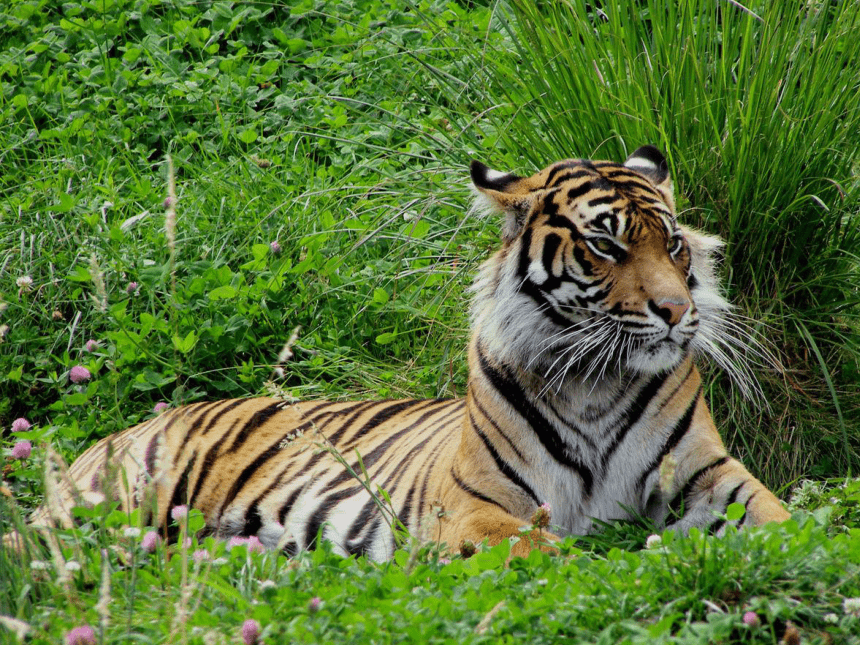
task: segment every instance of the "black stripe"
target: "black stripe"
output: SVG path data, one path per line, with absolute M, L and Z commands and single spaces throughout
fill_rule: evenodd
M 226 401 L 224 407 L 218 409 L 216 413 L 211 417 L 206 425 L 199 434 L 204 437 L 211 429 L 217 425 L 225 414 L 231 411 L 249 401 L 249 399 L 238 399 L 231 401 Z
M 343 444 L 343 449 L 346 450 L 355 445 L 359 439 L 367 434 L 373 429 L 387 421 L 396 415 L 417 405 L 432 405 L 436 403 L 436 400 L 422 400 L 409 400 L 393 403 L 376 413 Z M 330 439 L 334 443 L 341 433 L 336 434 Z
M 155 463 L 157 456 L 158 449 L 162 436 L 162 431 L 158 430 L 150 441 L 147 447 L 144 460 L 146 473 L 152 477 L 155 477 Z M 109 442 L 106 446 L 106 450 L 109 449 Z
M 369 401 L 356 404 L 345 409 L 337 412 L 337 417 L 341 417 L 352 414 L 344 421 L 342 421 L 338 429 L 327 439 L 335 446 L 339 440 L 343 435 L 356 421 L 364 412 L 370 408 L 385 402 L 375 401 Z
M 172 495 L 169 508 L 190 503 L 187 497 L 188 491 L 188 484 L 189 476 L 196 463 L 198 452 L 196 449 L 191 455 L 181 475 L 176 482 Z
M 304 488 L 304 484 L 303 484 L 296 487 L 281 506 L 278 511 L 277 516 L 280 524 L 284 525 L 287 517 L 300 493 Z
M 694 413 L 698 406 L 701 395 L 701 388 L 699 388 L 696 393 L 684 414 L 678 421 L 658 454 L 649 465 L 642 473 L 638 481 L 638 490 L 642 489 L 648 476 L 658 467 L 669 452 L 674 449 L 683 437 L 688 431 L 691 425 Z
M 574 470 L 582 480 L 585 497 L 591 496 L 593 487 L 593 474 L 587 466 L 569 455 L 567 446 L 557 431 L 535 406 L 531 403 L 527 394 L 516 380 L 503 369 L 499 370 L 490 365 L 481 347 L 477 347 L 480 369 L 490 383 L 507 402 L 531 427 L 534 433 L 552 458 L 559 463 Z
M 304 431 L 313 427 L 313 421 L 309 421 L 296 428 L 292 428 L 272 442 L 269 447 L 248 464 L 234 480 L 230 488 L 223 498 L 221 506 L 221 512 L 228 508 L 245 485 L 267 461 L 283 452 L 281 444 L 292 436 L 298 431 Z M 254 505 L 273 488 L 276 482 L 272 482 L 254 502 Z
M 449 433 L 433 450 L 428 457 L 429 461 L 426 465 L 425 475 L 423 480 L 419 497 L 418 510 L 419 519 L 427 515 L 432 509 L 428 507 L 426 497 L 429 482 L 433 475 L 436 462 L 450 441 L 455 437 L 459 440 L 459 435 L 456 433 Z M 435 502 L 441 500 L 432 500 Z
M 680 518 L 682 515 L 686 501 L 693 489 L 698 484 L 702 477 L 714 469 L 719 467 L 726 463 L 731 458 L 725 456 L 697 470 L 686 482 L 683 487 L 675 496 L 668 505 L 669 516 Z
M 477 491 L 469 486 L 459 478 L 452 467 L 451 471 L 451 475 L 458 487 L 479 500 L 495 505 L 507 513 L 508 511 L 501 504 Z
M 578 185 L 569 189 L 566 194 L 567 202 L 570 205 L 574 200 L 578 199 L 592 190 L 594 185 L 589 181 L 585 181 Z
M 610 205 L 615 202 L 619 198 L 617 194 L 610 194 L 588 200 L 587 205 L 592 208 L 596 206 L 605 205 Z
M 654 398 L 665 383 L 671 372 L 653 376 L 641 389 L 633 401 L 627 408 L 622 418 L 617 422 L 618 430 L 613 438 L 612 442 L 601 457 L 602 468 L 604 472 L 610 460 L 631 429 L 638 423 L 652 399 Z
M 482 441 L 487 449 L 500 472 L 514 484 L 528 494 L 537 505 L 541 503 L 534 491 L 502 457 L 488 438 L 477 425 L 471 412 L 469 418 L 472 428 Z
M 550 170 L 545 183 L 544 188 L 549 188 L 553 185 L 574 177 L 588 176 L 590 173 L 585 169 L 562 174 L 559 178 L 559 174 L 563 171 L 570 170 L 583 166 L 579 161 L 569 161 L 560 163 Z
M 520 460 L 525 461 L 523 455 L 507 435 L 503 432 L 501 428 L 491 416 L 487 410 L 482 406 L 477 395 L 474 391 L 474 387 L 470 386 L 472 392 L 471 403 L 490 424 L 495 431 L 506 441 L 508 446 L 516 455 Z
M 268 405 L 263 408 L 256 410 L 237 433 L 227 453 L 234 453 L 240 450 L 252 434 L 274 416 L 283 410 L 284 403 L 282 400 Z
M 728 506 L 736 502 L 739 491 L 744 486 L 746 482 L 742 482 L 733 489 L 726 501 L 723 511 L 723 516 L 727 511 Z M 721 518 L 712 524 L 709 530 L 712 534 L 716 534 L 726 523 L 726 518 Z

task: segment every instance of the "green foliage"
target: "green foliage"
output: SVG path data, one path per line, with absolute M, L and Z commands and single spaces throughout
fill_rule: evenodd
M 498 4 L 360 0 L 286 5 L 177 0 L 109 0 L 63 4 L 46 0 L 9 0 L 0 6 L 0 421 L 3 432 L 3 479 L 17 503 L 0 494 L 0 533 L 21 530 L 28 545 L 21 554 L 0 548 L 0 614 L 24 621 L 34 642 L 60 642 L 75 625 L 93 624 L 100 642 L 236 642 L 244 619 L 258 619 L 266 642 L 418 642 L 773 643 L 793 621 L 809 642 L 857 642 L 858 621 L 843 601 L 860 596 L 857 484 L 800 486 L 795 523 L 735 534 L 647 539 L 654 529 L 644 524 L 608 524 L 596 535 L 565 542 L 557 558 L 535 552 L 506 566 L 507 544 L 446 564 L 437 548 L 410 545 L 385 566 L 336 556 L 326 548 L 292 559 L 205 540 L 141 551 L 137 522 L 107 507 L 79 511 L 80 528 L 57 532 L 59 551 L 52 552 L 23 524 L 23 511 L 42 498 L 42 443 L 49 442 L 71 459 L 96 439 L 149 417 L 155 404 L 273 392 L 302 398 L 448 396 L 464 393 L 467 287 L 478 262 L 498 243 L 497 222 L 468 219 L 467 163 L 470 156 L 525 173 L 568 155 L 619 159 L 643 142 L 657 143 L 668 153 L 686 221 L 724 235 L 733 297 L 781 351 L 786 367 L 779 379 L 762 374 L 772 406 L 764 413 L 739 400 L 714 373 L 710 392 L 718 424 L 740 457 L 772 485 L 788 485 L 803 475 L 836 476 L 857 468 L 857 171 L 859 10 L 852 2 L 762 3 L 755 17 L 736 3 L 638 1 Z M 176 165 L 175 241 L 166 233 L 167 155 Z M 34 443 L 31 459 L 11 459 L 15 439 Z M 19 416 L 35 425 L 12 438 L 7 428 Z M 107 616 L 96 611 L 108 580 L 112 602 Z M 60 556 L 81 565 L 63 579 Z M 74 366 L 86 367 L 92 377 L 72 382 Z M 743 625 L 746 611 L 756 612 L 761 626 Z
M 26 619 L 33 642 L 59 642 L 72 626 L 90 624 L 105 642 L 122 642 L 131 637 L 146 642 L 210 643 L 213 638 L 237 639 L 245 619 L 258 620 L 265 642 L 331 643 L 338 642 L 557 642 L 561 639 L 602 643 L 774 643 L 789 621 L 799 626 L 807 642 L 855 642 L 860 621 L 844 600 L 860 596 L 860 538 L 855 529 L 833 536 L 809 514 L 799 514 L 789 523 L 740 532 L 730 526 L 722 539 L 693 532 L 686 538 L 666 532 L 646 550 L 613 548 L 601 553 L 564 545 L 568 555 L 553 557 L 535 550 L 528 558 L 509 558 L 509 543 L 481 550 L 469 559 L 447 558 L 434 548 L 412 545 L 384 566 L 334 555 L 328 546 L 290 559 L 273 552 L 256 552 L 252 546 L 192 537 L 187 546 L 160 540 L 148 551 L 142 547 L 148 528 L 136 529 L 138 517 L 98 508 L 83 515 L 81 528 L 57 533 L 62 558 L 42 552 L 35 544 L 22 553 L 0 550 L 0 614 Z M 203 518 L 192 512 L 187 519 L 190 536 Z M 759 626 L 744 625 L 742 616 L 755 611 Z M 95 607 L 109 595 L 109 612 L 100 614 Z M 62 581 L 61 566 L 68 572 L 68 581 Z

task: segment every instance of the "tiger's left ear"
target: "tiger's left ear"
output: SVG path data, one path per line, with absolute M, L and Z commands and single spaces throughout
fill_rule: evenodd
M 510 242 L 520 233 L 529 214 L 543 194 L 535 177 L 521 177 L 512 173 L 505 173 L 493 170 L 481 162 L 473 160 L 470 166 L 471 179 L 478 193 L 474 209 L 481 211 L 505 212 L 506 219 L 503 231 L 504 242 Z
M 649 180 L 660 193 L 673 212 L 675 208 L 673 185 L 668 168 L 668 164 L 663 154 L 655 147 L 651 145 L 646 145 L 639 148 L 631 154 L 625 162 L 624 166 L 633 169 Z

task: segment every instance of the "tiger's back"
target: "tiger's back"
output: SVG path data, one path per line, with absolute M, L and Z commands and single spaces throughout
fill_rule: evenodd
M 66 508 L 73 506 L 76 493 L 92 503 L 103 496 L 118 500 L 125 511 L 142 507 L 145 522 L 167 527 L 170 509 L 185 504 L 202 511 L 207 520 L 206 532 L 222 537 L 256 535 L 265 546 L 293 553 L 313 546 L 322 527 L 324 538 L 343 554 L 367 554 L 379 560 L 389 556 L 395 544 L 388 523 L 360 479 L 365 475 L 388 493 L 399 520 L 411 533 L 417 536 L 433 505 L 438 504 L 441 482 L 435 464 L 450 459 L 457 446 L 465 406 L 462 400 L 415 400 L 348 402 L 287 402 L 264 397 L 194 404 L 165 412 L 153 419 L 99 441 L 78 458 L 69 471 L 79 491 L 65 490 Z M 338 452 L 352 468 L 355 477 L 333 455 Z

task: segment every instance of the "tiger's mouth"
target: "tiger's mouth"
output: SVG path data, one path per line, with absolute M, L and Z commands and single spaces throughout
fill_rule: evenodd
M 578 322 L 552 337 L 544 347 L 532 356 L 527 367 L 542 373 L 548 384 L 558 387 L 568 376 L 585 381 L 628 372 L 647 374 L 658 374 L 672 369 L 680 363 L 688 352 L 694 334 L 676 334 L 670 329 L 643 334 L 640 329 L 631 330 L 622 322 L 602 312 Z

